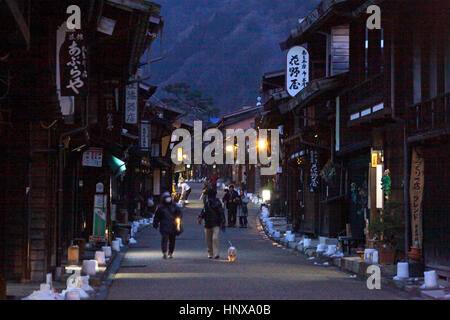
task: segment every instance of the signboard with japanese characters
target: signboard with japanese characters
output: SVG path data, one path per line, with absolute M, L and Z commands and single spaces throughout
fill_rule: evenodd
M 83 166 L 94 167 L 102 167 L 103 149 L 99 148 L 90 148 L 84 152 L 83 155 L 82 160 L 82 164 Z
M 106 235 L 107 213 L 107 196 L 102 194 L 96 194 L 94 197 L 94 203 L 93 226 L 93 235 L 97 240 L 104 241 L 106 240 Z
M 142 152 L 146 152 L 150 151 L 151 131 L 151 125 L 149 121 L 147 120 L 142 120 L 140 124 L 140 135 L 139 140 L 140 138 L 140 149 Z
M 290 96 L 294 97 L 299 92 L 308 84 L 309 80 L 309 54 L 307 50 L 303 47 L 299 46 L 295 46 L 290 48 L 287 54 L 286 63 L 286 90 Z
M 422 247 L 423 238 L 422 219 L 423 219 L 422 214 L 423 192 L 424 190 L 424 162 L 423 151 L 419 147 L 415 147 L 412 151 L 411 169 L 410 186 L 410 196 L 411 218 L 411 224 L 412 246 L 421 249 Z
M 61 96 L 86 96 L 88 75 L 87 66 L 87 47 L 85 43 L 85 37 L 82 31 L 73 29 L 73 31 L 67 31 L 65 40 L 59 52 L 60 72 Z
M 137 124 L 138 120 L 138 82 L 134 82 L 126 87 L 126 95 L 125 116 L 125 123 L 130 124 Z

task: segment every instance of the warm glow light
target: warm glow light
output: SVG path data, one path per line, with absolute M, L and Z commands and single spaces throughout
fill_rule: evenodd
M 259 140 L 258 143 L 258 148 L 261 149 L 265 149 L 267 145 L 266 141 L 264 140 Z
M 181 220 L 180 218 L 176 218 L 176 221 L 175 219 L 177 226 L 177 230 L 179 231 L 180 230 Z
M 271 195 L 271 194 L 270 190 L 264 190 L 263 189 L 262 194 L 263 201 L 270 201 Z
M 233 146 L 231 145 L 227 145 L 226 148 L 227 153 L 228 152 L 232 152 L 233 150 Z
M 183 159 L 183 150 L 182 148 L 178 148 L 177 153 L 177 160 L 181 162 Z

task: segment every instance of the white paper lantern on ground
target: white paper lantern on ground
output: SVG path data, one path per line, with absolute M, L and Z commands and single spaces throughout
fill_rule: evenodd
M 327 245 L 325 244 L 319 244 L 316 250 L 316 252 L 325 252 L 327 249 Z
M 401 279 L 405 279 L 409 278 L 409 266 L 407 262 L 398 262 L 397 267 L 397 276 L 394 278 Z
M 432 271 L 425 271 L 424 274 L 424 284 L 425 288 L 436 288 L 438 287 L 438 283 L 437 281 L 438 279 L 437 274 L 435 270 L 430 270 Z
M 97 261 L 98 265 L 105 265 L 106 263 L 106 261 L 105 252 L 101 251 L 96 251 L 95 254 L 95 260 Z
M 96 260 L 83 260 L 82 272 L 83 272 L 88 275 L 92 276 L 95 275 L 98 268 L 98 264 Z
M 274 233 L 274 237 L 279 238 L 280 236 L 280 232 L 279 231 L 275 231 Z
M 111 257 L 112 253 L 111 247 L 109 246 L 104 246 L 103 245 L 102 250 L 105 254 L 105 256 L 106 258 Z
M 332 254 L 336 253 L 336 245 L 328 245 L 327 250 L 325 254 L 328 255 L 334 255 Z
M 117 251 L 117 252 L 120 251 L 120 241 L 118 240 L 113 240 L 112 243 L 112 250 Z
M 303 246 L 306 248 L 311 246 L 311 239 L 307 238 L 305 238 L 303 242 Z
M 293 234 L 287 234 L 286 236 L 286 240 L 289 242 L 291 242 L 295 241 L 295 235 Z

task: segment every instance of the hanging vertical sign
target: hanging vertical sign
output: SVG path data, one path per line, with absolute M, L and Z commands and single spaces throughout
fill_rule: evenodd
M 309 80 L 309 54 L 307 50 L 303 47 L 299 46 L 295 46 L 290 48 L 287 54 L 286 61 L 286 90 L 290 96 L 294 97 L 299 92 L 308 84 Z
M 423 234 L 422 225 L 422 205 L 424 185 L 424 161 L 423 154 L 421 149 L 416 147 L 412 151 L 411 171 L 410 184 L 410 197 L 411 219 L 412 237 L 412 241 L 413 247 L 421 249 L 422 247 Z
M 126 86 L 126 92 L 125 119 L 125 123 L 130 124 L 137 124 L 138 118 L 138 81 Z M 135 79 L 133 78 L 132 77 L 131 81 Z
M 81 29 L 79 30 L 74 29 L 66 31 L 66 38 L 59 51 L 60 71 L 60 76 L 61 96 L 82 96 L 86 95 L 88 74 L 87 67 L 87 47 L 85 43 L 85 37 Z
M 310 192 L 316 192 L 319 186 L 319 171 L 318 167 L 319 163 L 318 162 L 318 158 L 319 156 L 317 151 L 316 150 L 312 150 L 310 154 L 311 159 L 310 160 L 311 165 L 310 172 Z
M 151 125 L 149 121 L 147 120 L 142 120 L 140 124 L 140 149 L 142 152 L 146 152 L 150 151 L 151 139 Z

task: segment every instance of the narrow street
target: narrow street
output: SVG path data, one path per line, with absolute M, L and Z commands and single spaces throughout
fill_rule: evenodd
M 126 254 L 110 288 L 108 299 L 187 299 L 209 300 L 216 299 L 401 299 L 396 294 L 383 290 L 368 290 L 364 281 L 356 280 L 332 267 L 327 268 L 315 265 L 302 256 L 297 256 L 272 244 L 271 240 L 265 240 L 263 236 L 256 228 L 256 207 L 251 208 L 249 218 L 250 229 L 228 228 L 225 234 L 221 233 L 221 258 L 217 260 L 208 260 L 205 247 L 203 228 L 197 224 L 197 216 L 201 207 L 199 183 L 193 185 L 190 203 L 184 210 L 184 233 L 177 239 L 174 260 L 163 260 L 160 251 L 160 236 L 158 231 L 150 227 L 141 232 L 137 238 L 138 243 L 132 246 Z M 234 264 L 226 261 L 227 240 L 231 240 L 238 250 L 238 259 Z

